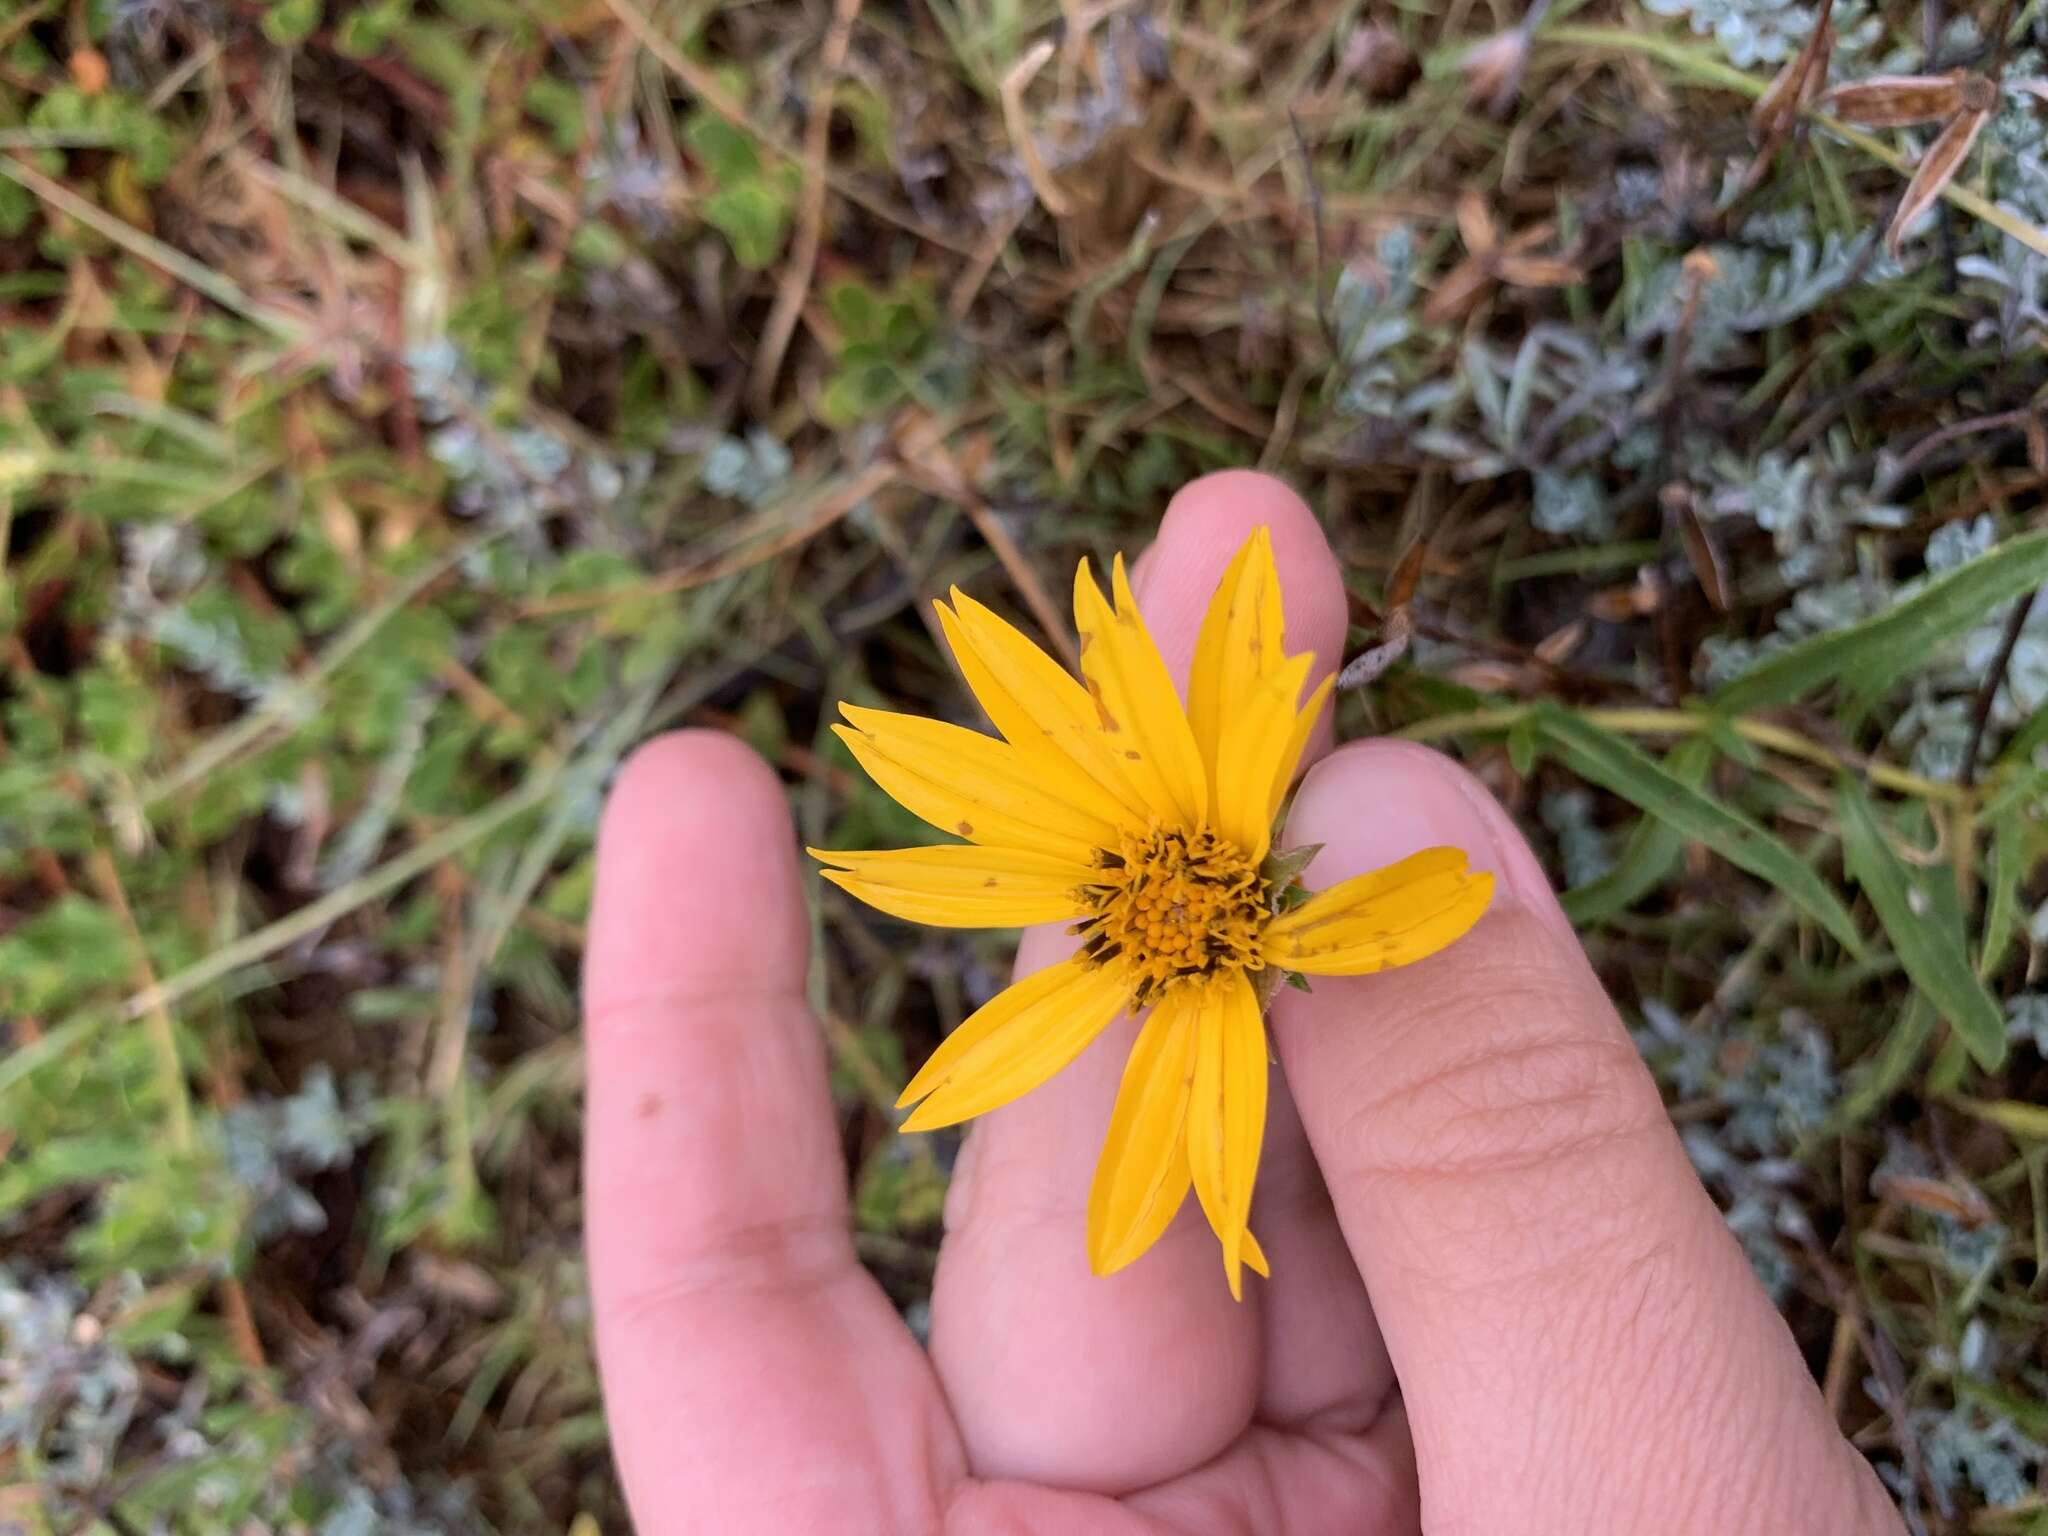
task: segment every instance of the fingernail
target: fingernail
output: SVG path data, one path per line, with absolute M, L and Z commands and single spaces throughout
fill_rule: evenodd
M 1538 860 L 1508 814 L 1478 780 L 1451 759 L 1414 743 L 1372 740 L 1343 747 L 1315 767 L 1304 781 L 1288 823 L 1288 843 L 1325 845 L 1309 873 L 1318 889 L 1397 861 L 1429 847 L 1451 846 L 1464 850 L 1474 868 L 1492 871 L 1497 876 L 1495 906 L 1516 905 L 1541 915 L 1563 934 L 1572 932 Z

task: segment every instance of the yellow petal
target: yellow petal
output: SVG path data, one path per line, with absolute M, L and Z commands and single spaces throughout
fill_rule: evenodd
M 853 852 L 814 849 L 806 850 L 829 867 L 824 877 L 875 908 L 913 922 L 952 927 L 1014 927 L 1073 919 L 1087 909 L 1078 889 L 1092 877 L 1090 867 L 1069 859 L 1013 848 L 942 845 L 901 850 Z
M 1469 930 L 1486 910 L 1494 887 L 1491 873 L 1466 873 L 1466 856 L 1456 848 L 1435 848 L 1325 890 L 1268 924 L 1262 949 L 1268 962 L 1285 969 L 1324 976 L 1365 974 L 1413 962 L 1446 947 Z
M 1204 989 L 1197 1017 L 1198 1040 L 1187 1128 L 1188 1158 L 1197 1197 L 1222 1246 L 1226 1275 L 1233 1297 L 1241 1299 L 1241 1264 L 1245 1262 L 1249 1215 L 1263 1140 L 1268 1096 L 1268 1062 L 1264 1023 L 1254 990 L 1243 972 L 1233 972 Z
M 1081 685 L 1011 625 L 955 588 L 952 611 L 939 604 L 937 614 L 966 681 L 1001 734 L 1032 762 L 1046 790 L 1109 821 L 1145 824 L 1151 814 L 1144 796 L 1133 785 L 1100 726 L 1096 704 Z
M 1212 795 L 1217 795 L 1219 749 L 1227 728 L 1236 729 L 1238 706 L 1248 697 L 1255 679 L 1284 661 L 1284 619 L 1281 591 L 1268 528 L 1261 526 L 1254 531 L 1229 564 L 1207 609 L 1190 670 L 1187 709 L 1190 725 L 1207 768 Z
M 1113 564 L 1114 611 L 1102 595 L 1084 559 L 1076 570 L 1073 611 L 1081 638 L 1081 669 L 1097 708 L 1099 726 L 1122 761 L 1124 773 L 1144 796 L 1149 809 L 1167 823 L 1192 827 L 1200 825 L 1209 806 L 1206 771 L 1173 681 L 1144 623 L 1119 556 Z
M 1284 768 L 1291 777 L 1292 764 L 1284 762 L 1296 739 L 1300 693 L 1314 658 L 1305 654 L 1290 659 L 1251 683 L 1248 695 L 1236 701 L 1218 747 L 1214 816 L 1215 828 L 1257 860 L 1264 858 L 1270 839 L 1273 812 L 1272 787 Z
M 850 725 L 833 728 L 875 783 L 914 814 L 942 830 L 978 843 L 1016 847 L 1085 862 L 1096 848 L 1118 846 L 1117 824 L 1054 793 L 1032 762 L 1007 743 L 959 726 L 905 714 L 841 705 Z
M 944 1040 L 904 1090 L 897 1107 L 924 1100 L 901 1128 L 906 1131 L 930 1130 L 996 1109 L 1037 1087 L 1072 1061 L 1121 1011 L 1130 994 L 1130 982 L 1117 967 L 1093 965 L 1075 958 L 1039 971 L 1012 984 L 969 1017 Z
M 1160 1237 L 1185 1198 L 1190 1182 L 1186 1129 L 1197 1043 L 1196 1000 L 1185 987 L 1168 992 L 1147 1020 L 1128 1059 L 1090 1195 L 1087 1222 L 1090 1264 L 1096 1274 L 1111 1274 L 1136 1259 Z
M 1336 679 L 1332 673 L 1323 679 L 1297 714 L 1293 729 L 1280 758 L 1270 790 L 1265 820 L 1269 829 L 1278 816 L 1280 807 L 1299 768 L 1300 762 Z

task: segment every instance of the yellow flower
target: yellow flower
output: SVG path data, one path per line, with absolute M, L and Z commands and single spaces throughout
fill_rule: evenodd
M 1491 875 L 1467 872 L 1464 853 L 1439 847 L 1301 899 L 1293 878 L 1302 861 L 1270 858 L 1274 822 L 1331 684 L 1301 698 L 1313 657 L 1284 654 L 1282 599 L 1267 529 L 1258 529 L 1226 569 L 1200 630 L 1184 706 L 1134 601 L 1120 557 L 1112 570 L 1113 608 L 1082 561 L 1073 596 L 1085 688 L 1017 630 L 958 590 L 936 612 L 960 670 L 1002 738 L 916 717 L 844 705 L 839 735 L 877 784 L 915 814 L 966 843 L 872 853 L 813 850 L 827 878 L 879 910 L 922 924 L 998 928 L 1067 921 L 1081 940 L 1074 956 L 1015 982 L 946 1037 L 902 1094 L 906 1132 L 951 1125 L 1013 1101 L 1066 1067 L 1119 1013 L 1151 1009 L 1128 1059 L 1090 1196 L 1086 1234 L 1092 1269 L 1106 1275 L 1135 1260 L 1162 1234 L 1192 1187 L 1221 1244 L 1231 1294 L 1241 1296 L 1241 1266 L 1268 1273 L 1248 1223 L 1268 1104 L 1265 1001 L 1281 974 L 1358 975 L 1408 963 L 1444 948 L 1475 924 L 1491 897 Z

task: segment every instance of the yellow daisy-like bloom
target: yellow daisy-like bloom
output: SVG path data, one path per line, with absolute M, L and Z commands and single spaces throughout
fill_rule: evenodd
M 1438 847 L 1299 900 L 1298 860 L 1269 858 L 1275 818 L 1332 684 L 1301 698 L 1313 656 L 1284 654 L 1282 597 L 1267 529 L 1257 530 L 1225 571 L 1199 634 L 1184 705 L 1140 615 L 1119 557 L 1112 571 L 1113 607 L 1082 561 L 1073 595 L 1083 677 L 1079 683 L 1016 629 L 956 588 L 936 612 L 961 672 L 1003 739 L 937 721 L 845 705 L 838 734 L 876 783 L 910 811 L 966 843 L 872 853 L 811 850 L 833 882 L 879 910 L 919 923 L 968 928 L 1070 922 L 1081 942 L 1074 956 L 1015 982 L 952 1031 L 906 1087 L 898 1106 L 918 1105 L 901 1128 L 916 1132 L 960 1122 L 1013 1101 L 1066 1067 L 1119 1013 L 1151 1009 L 1128 1059 L 1088 1203 L 1087 1240 L 1092 1269 L 1106 1275 L 1132 1262 L 1160 1237 L 1192 1188 L 1220 1241 L 1231 1294 L 1241 1297 L 1241 1266 L 1268 1273 L 1248 1223 L 1267 1113 L 1268 1057 L 1263 1004 L 1282 974 L 1361 975 L 1424 958 L 1464 935 L 1489 904 L 1492 876 L 1468 872 L 1462 851 Z

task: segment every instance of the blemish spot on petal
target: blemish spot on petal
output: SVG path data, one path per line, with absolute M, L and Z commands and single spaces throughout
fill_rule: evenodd
M 1090 695 L 1097 708 L 1100 728 L 1106 733 L 1118 733 L 1122 727 L 1108 709 L 1102 695 L 1099 684 L 1091 680 L 1088 685 Z
M 973 823 L 964 819 L 957 822 L 957 831 L 964 836 L 971 836 L 974 831 Z

